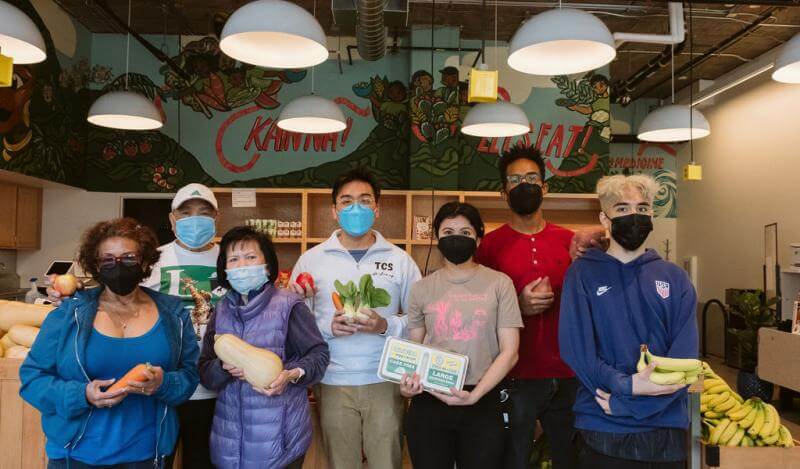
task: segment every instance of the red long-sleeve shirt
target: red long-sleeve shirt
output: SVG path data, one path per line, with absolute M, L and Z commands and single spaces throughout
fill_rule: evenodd
M 506 224 L 488 234 L 483 238 L 476 254 L 477 262 L 506 274 L 513 280 L 518 295 L 526 285 L 540 277 L 549 277 L 555 296 L 554 304 L 544 313 L 534 316 L 523 316 L 524 328 L 521 332 L 518 363 L 509 375 L 513 377 L 524 379 L 559 378 L 573 377 L 574 373 L 562 360 L 559 353 L 558 335 L 560 300 L 563 280 L 571 261 L 569 248 L 574 233 L 566 228 L 547 223 L 542 231 L 533 235 L 517 232 Z

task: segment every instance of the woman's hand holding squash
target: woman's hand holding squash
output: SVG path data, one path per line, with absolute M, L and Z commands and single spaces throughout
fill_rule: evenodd
M 235 378 L 240 379 L 244 379 L 244 371 L 240 368 L 228 364 L 223 362 L 222 365 L 223 369 L 227 371 L 229 374 Z

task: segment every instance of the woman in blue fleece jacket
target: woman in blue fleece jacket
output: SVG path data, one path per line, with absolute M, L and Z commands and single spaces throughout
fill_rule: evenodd
M 86 290 L 65 301 L 48 315 L 34 344 L 20 369 L 21 397 L 41 412 L 42 426 L 47 439 L 48 469 L 74 468 L 81 469 L 98 467 L 131 469 L 160 468 L 172 453 L 178 436 L 178 422 L 175 407 L 190 398 L 199 381 L 197 363 L 199 350 L 191 321 L 179 298 L 166 295 L 138 286 L 158 258 L 157 241 L 153 232 L 131 219 L 118 219 L 97 224 L 84 235 L 79 257 L 83 269 L 101 283 L 101 287 Z M 131 382 L 121 389 L 111 392 L 108 387 L 139 363 L 151 363 L 145 380 Z
M 698 338 L 696 322 L 696 293 L 685 272 L 672 263 L 662 260 L 655 251 L 645 250 L 644 243 L 652 229 L 652 201 L 659 187 L 651 177 L 639 175 L 626 177 L 618 175 L 604 178 L 598 183 L 598 193 L 602 210 L 600 221 L 611 233 L 610 247 L 606 253 L 594 248 L 574 262 L 567 274 L 562 293 L 559 338 L 561 356 L 575 372 L 581 383 L 575 403 L 575 426 L 584 442 L 580 456 L 581 468 L 603 469 L 650 468 L 676 469 L 685 467 L 688 418 L 686 389 L 681 385 L 658 385 L 648 381 L 655 364 L 640 372 L 636 371 L 641 344 L 646 344 L 655 355 L 677 358 L 697 358 Z

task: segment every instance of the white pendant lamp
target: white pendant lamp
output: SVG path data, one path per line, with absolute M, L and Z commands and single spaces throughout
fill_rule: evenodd
M 126 55 L 125 89 L 121 91 L 114 91 L 108 92 L 101 96 L 93 103 L 88 112 L 87 121 L 95 125 L 120 130 L 154 130 L 164 126 L 161 113 L 150 99 L 138 93 L 128 90 L 130 39 L 130 31 L 127 36 Z M 131 18 L 131 0 L 129 0 L 128 11 L 128 27 L 130 30 Z
M 536 15 L 521 25 L 510 41 L 508 63 L 510 67 L 523 73 L 548 76 L 574 74 L 599 68 L 611 62 L 616 56 L 613 35 L 601 20 L 589 13 L 573 9 L 554 9 Z
M 686 105 L 671 104 L 657 109 L 646 116 L 639 127 L 637 138 L 642 141 L 659 142 L 676 142 L 702 138 L 710 135 L 710 126 L 707 120 L 701 112 Z
M 46 48 L 44 40 L 34 22 L 22 11 L 16 7 L 4 1 L 0 0 L 0 54 L 11 57 L 15 64 L 29 64 L 43 62 L 46 58 Z
M 464 134 L 474 136 L 495 138 L 500 137 L 510 137 L 524 134 L 530 132 L 530 127 L 526 114 L 519 106 L 503 101 L 498 101 L 494 103 L 480 103 L 474 106 L 467 114 L 462 124 L 461 130 Z
M 783 46 L 779 55 L 775 63 L 775 68 L 772 75 L 773 80 L 784 83 L 796 84 L 800 83 L 800 34 L 796 34 Z
M 517 105 L 504 101 L 499 101 L 484 103 L 479 103 L 470 109 L 464 119 L 461 126 L 461 132 L 467 135 L 481 137 L 493 138 L 510 137 L 525 134 L 530 131 L 530 124 L 524 111 Z M 497 2 L 495 2 L 495 41 L 494 58 L 496 69 L 498 62 L 497 53 L 498 49 L 497 44 Z
M 161 114 L 150 99 L 138 93 L 129 91 L 112 91 L 101 96 L 94 102 L 90 108 L 87 119 L 92 124 L 104 127 L 123 130 L 154 130 L 162 127 Z
M 346 122 L 345 117 L 338 105 L 329 99 L 314 95 L 314 67 L 311 66 L 311 94 L 294 99 L 285 105 L 279 115 L 277 124 L 279 128 L 291 132 L 313 134 L 325 134 L 338 132 L 346 129 Z M 309 15 L 316 25 L 316 0 L 313 0 L 313 15 Z M 278 2 L 285 3 L 280 0 L 259 0 L 263 2 Z
M 345 116 L 336 104 L 331 100 L 315 95 L 310 95 L 297 98 L 288 103 L 280 113 L 277 125 L 282 129 L 287 131 L 301 133 L 322 134 L 338 132 L 346 128 Z
M 229 56 L 242 62 L 264 67 L 277 68 L 307 68 L 323 62 L 329 57 L 325 32 L 316 19 L 303 8 L 295 4 L 282 0 L 257 0 L 242 6 L 230 16 L 223 28 L 220 41 L 220 49 Z

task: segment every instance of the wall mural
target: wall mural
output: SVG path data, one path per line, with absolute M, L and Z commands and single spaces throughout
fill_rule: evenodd
M 18 85 L 11 89 L 0 89 L 0 127 L 4 148 L 0 167 L 97 191 L 171 192 L 189 181 L 228 187 L 327 187 L 344 170 L 359 166 L 371 167 L 386 188 L 422 188 L 484 190 L 498 190 L 497 157 L 519 141 L 538 147 L 546 157 L 548 180 L 552 192 L 592 192 L 599 177 L 611 171 L 608 78 L 603 73 L 554 77 L 545 85 L 537 85 L 519 103 L 504 87 L 499 90 L 500 98 L 521 104 L 531 119 L 531 133 L 515 138 L 486 139 L 465 136 L 458 130 L 471 105 L 466 102 L 467 87 L 455 66 L 440 66 L 435 71 L 409 70 L 410 56 L 400 51 L 377 62 L 358 61 L 341 69 L 333 60 L 316 67 L 316 92 L 337 102 L 346 114 L 348 128 L 336 134 L 304 135 L 285 132 L 275 125 L 282 105 L 310 92 L 315 77 L 307 70 L 266 70 L 235 62 L 220 52 L 215 37 L 190 38 L 173 49 L 173 58 L 191 77 L 186 81 L 167 67 L 153 66 L 152 58 L 132 62 L 128 86 L 154 100 L 168 122 L 160 132 L 119 132 L 84 124 L 88 105 L 102 93 L 122 87 L 126 77 L 114 71 L 124 68 L 114 42 L 124 38 L 104 34 L 104 48 L 92 48 L 92 57 L 61 67 L 55 53 L 41 66 L 15 68 Z M 15 2 L 36 19 L 28 0 L 20 0 Z
M 673 145 L 642 142 L 634 144 L 611 144 L 610 173 L 615 174 L 647 174 L 653 177 L 661 186 L 654 202 L 654 209 L 656 217 L 677 218 L 677 151 Z
M 13 82 L 10 87 L 0 87 L 0 135 L 2 139 L 0 169 L 27 174 L 58 182 L 83 187 L 86 149 L 85 126 L 85 112 L 89 101 L 85 92 L 85 86 L 90 80 L 102 79 L 102 74 L 90 68 L 86 57 L 71 66 L 62 68 L 52 39 L 42 19 L 29 2 L 25 1 L 11 2 L 28 14 L 42 33 L 46 46 L 47 60 L 41 63 L 14 67 Z

